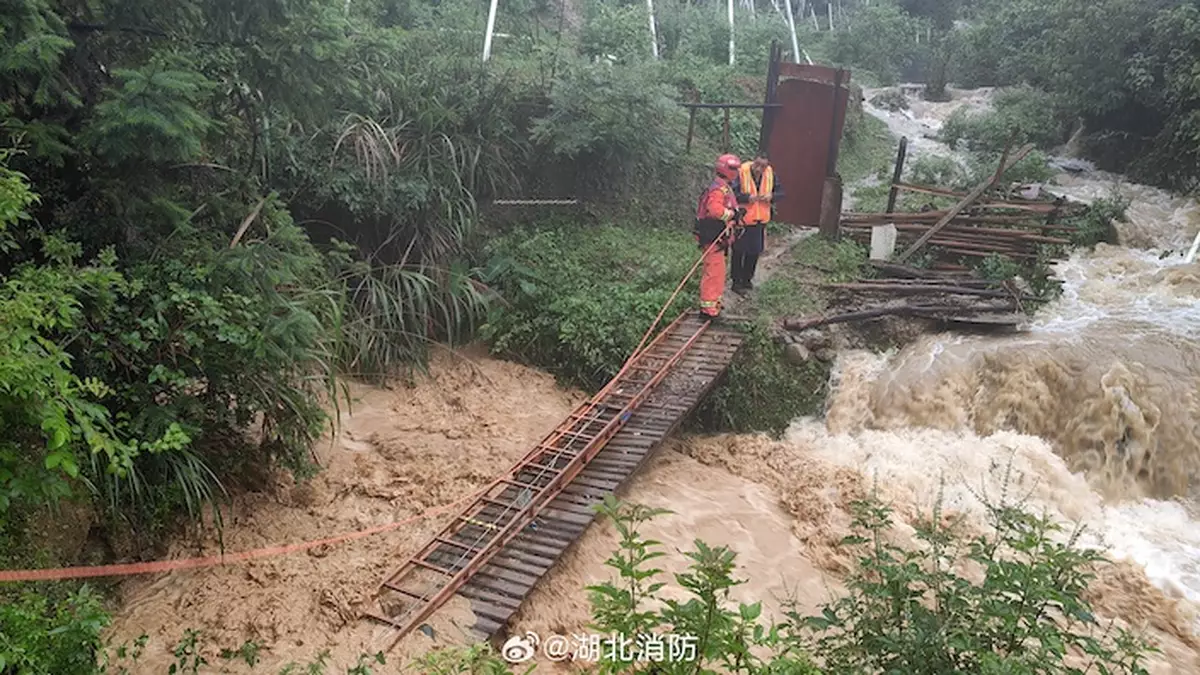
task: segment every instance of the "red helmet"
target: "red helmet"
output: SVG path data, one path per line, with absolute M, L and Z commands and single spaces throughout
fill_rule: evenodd
M 715 167 L 716 173 L 727 180 L 733 180 L 737 175 L 741 165 L 741 161 L 735 154 L 724 154 L 717 158 Z

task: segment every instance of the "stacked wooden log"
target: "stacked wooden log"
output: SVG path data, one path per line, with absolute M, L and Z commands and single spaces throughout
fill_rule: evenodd
M 1059 245 L 1064 253 L 1071 242 L 1069 238 L 1076 228 L 1048 221 L 1050 215 L 1063 215 L 1053 210 L 1030 209 L 1031 204 L 1020 204 L 1023 208 L 1016 211 L 1010 203 L 994 202 L 973 207 L 969 212 L 953 218 L 925 242 L 936 260 L 945 263 L 955 263 L 971 258 L 983 258 L 996 254 L 1016 260 L 1035 260 L 1045 245 Z M 948 212 L 933 210 L 913 213 L 844 213 L 841 222 L 843 230 L 850 237 L 865 244 L 870 242 L 872 227 L 893 223 L 897 230 L 897 249 L 904 249 L 928 233 Z M 1053 203 L 1038 204 L 1052 207 Z
M 906 316 L 983 327 L 1013 327 L 1023 322 L 1026 304 L 1037 299 L 1011 279 L 1004 282 L 989 281 L 970 273 L 967 264 L 995 255 L 1021 262 L 1066 256 L 1075 227 L 1061 223 L 1083 207 L 1060 198 L 1051 201 L 1035 199 L 1040 190 L 1004 190 L 998 186 L 1005 173 L 1032 152 L 1033 144 L 1026 144 L 1010 155 L 1007 147 L 996 171 L 967 193 L 903 183 L 901 179 L 907 141 L 902 138 L 885 213 L 843 213 L 840 222 L 842 233 L 862 242 L 869 242 L 874 227 L 892 224 L 896 229 L 896 251 L 887 257 L 891 262 L 872 261 L 880 278 L 826 286 L 853 298 L 840 303 L 839 312 L 785 320 L 782 327 L 789 331 L 803 331 L 823 325 L 856 321 L 886 316 Z M 931 204 L 921 212 L 895 212 L 896 199 L 902 190 L 956 201 L 949 209 L 938 210 Z M 920 251 L 933 254 L 934 264 L 925 269 L 904 264 Z
M 983 279 L 967 274 L 953 274 L 889 263 L 873 262 L 873 266 L 883 278 L 861 279 L 851 283 L 829 284 L 825 286 L 854 298 L 838 304 L 842 308 L 835 312 L 786 320 L 783 327 L 790 331 L 797 332 L 829 324 L 854 322 L 888 316 L 904 316 L 978 328 L 1010 328 L 1020 325 L 1025 319 L 1023 312 L 1026 303 L 1036 299 L 1013 281 L 999 282 Z

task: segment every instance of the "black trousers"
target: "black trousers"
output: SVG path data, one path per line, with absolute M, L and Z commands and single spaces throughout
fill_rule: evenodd
M 731 275 L 733 283 L 735 287 L 745 287 L 749 286 L 757 268 L 758 254 L 740 252 L 734 249 L 731 254 Z
M 765 225 L 746 226 L 734 244 L 730 255 L 732 280 L 735 287 L 744 287 L 749 286 L 755 273 L 759 256 L 764 249 Z

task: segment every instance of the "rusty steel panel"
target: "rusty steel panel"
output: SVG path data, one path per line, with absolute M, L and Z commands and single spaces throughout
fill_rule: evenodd
M 782 105 L 772 126 L 768 146 L 771 162 L 785 191 L 785 198 L 777 204 L 776 219 L 785 223 L 816 227 L 820 221 L 822 199 L 830 150 L 830 136 L 840 140 L 844 124 L 849 92 L 850 71 L 841 70 L 841 86 L 836 89 L 836 122 L 831 124 L 835 108 L 835 86 L 838 70 L 830 67 L 780 63 L 780 79 L 776 91 L 777 102 Z

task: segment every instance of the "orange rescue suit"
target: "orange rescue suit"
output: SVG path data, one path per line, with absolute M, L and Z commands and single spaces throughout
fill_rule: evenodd
M 703 258 L 703 268 L 700 286 L 700 311 L 711 318 L 719 315 L 726 276 L 726 249 L 730 241 L 726 231 L 730 221 L 734 218 L 738 207 L 735 194 L 727 181 L 717 177 L 705 191 L 699 201 L 694 232 L 699 247 L 705 251 L 714 241 L 718 242 Z

